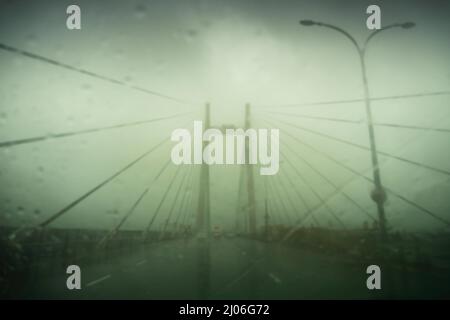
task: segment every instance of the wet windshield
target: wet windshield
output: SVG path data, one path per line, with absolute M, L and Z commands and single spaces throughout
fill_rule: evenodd
M 449 4 L 405 1 L 380 1 L 381 27 L 377 29 L 377 6 L 370 9 L 359 1 L 235 1 L 78 1 L 74 7 L 59 1 L 43 0 L 35 1 L 0 1 L 0 298 L 103 299 L 318 299 L 441 298 L 450 295 L 450 199 L 450 86 Z

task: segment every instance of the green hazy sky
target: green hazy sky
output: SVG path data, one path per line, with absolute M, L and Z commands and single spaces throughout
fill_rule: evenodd
M 206 1 L 157 0 L 153 1 L 75 1 L 81 8 L 82 30 L 67 31 L 65 10 L 73 1 L 0 1 L 0 42 L 15 47 L 132 84 L 191 101 L 188 105 L 180 104 L 0 50 L 0 142 L 154 118 L 192 110 L 191 116 L 139 126 L 0 149 L 0 224 L 33 225 L 42 221 L 123 167 L 179 127 L 192 128 L 193 119 L 203 119 L 203 104 L 210 101 L 212 124 L 216 126 L 226 124 L 243 125 L 245 103 L 251 103 L 254 127 L 280 127 L 281 150 L 303 175 L 304 182 L 283 159 L 278 176 L 261 178 L 255 171 L 258 205 L 258 221 L 262 224 L 263 179 L 270 179 L 280 188 L 288 186 L 287 176 L 291 177 L 311 208 L 320 202 L 308 185 L 324 198 L 335 190 L 292 152 L 292 148 L 338 185 L 353 179 L 343 190 L 375 218 L 375 206 L 369 197 L 371 185 L 283 134 L 284 130 L 370 177 L 370 156 L 368 152 L 278 123 L 278 119 L 359 144 L 368 145 L 367 127 L 363 125 L 322 121 L 263 113 L 263 106 L 273 106 L 273 110 L 293 114 L 359 120 L 365 120 L 364 104 L 360 103 L 284 108 L 288 104 L 363 98 L 363 91 L 358 57 L 350 42 L 341 35 L 323 28 L 299 26 L 299 19 L 310 19 L 335 24 L 349 31 L 361 44 L 370 32 L 365 25 L 367 5 L 377 4 L 381 7 L 382 26 L 397 22 L 413 21 L 418 25 L 411 30 L 393 29 L 374 39 L 366 53 L 370 92 L 375 97 L 444 91 L 450 88 L 450 1 L 325 1 L 210 0 Z M 170 156 L 171 143 L 167 143 L 161 149 L 66 213 L 53 225 L 67 227 L 111 228 L 120 220 Z M 450 219 L 450 179 L 446 175 L 380 156 L 383 184 L 446 219 Z M 450 133 L 380 127 L 376 129 L 377 143 L 380 150 L 450 172 Z M 449 95 L 379 101 L 373 103 L 374 120 L 380 122 L 429 127 L 450 128 Z M 240 167 L 211 167 L 212 223 L 230 227 L 235 226 Z M 386 207 L 388 222 L 394 229 L 421 230 L 439 230 L 444 224 L 390 195 Z M 140 229 L 148 222 L 176 168 L 172 164 L 126 223 L 125 228 Z M 367 216 L 340 195 L 329 202 L 336 214 L 351 227 L 360 227 Z M 293 219 L 307 210 L 291 187 L 285 192 L 279 191 L 285 202 L 291 197 L 293 205 L 287 212 Z M 324 208 L 315 214 L 322 225 L 338 226 L 330 214 Z M 157 221 L 162 224 L 176 193 L 174 188 Z M 281 203 L 273 192 L 270 199 L 274 222 Z M 189 190 L 195 200 L 199 180 L 193 180 L 194 187 Z M 263 122 L 262 118 L 275 120 L 270 124 Z

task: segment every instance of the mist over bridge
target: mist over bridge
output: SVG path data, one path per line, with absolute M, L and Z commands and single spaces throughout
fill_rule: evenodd
M 84 173 L 82 164 L 72 167 L 79 172 L 78 182 L 88 187 L 69 194 L 72 198 L 64 204 L 60 199 L 51 202 L 56 209 L 38 212 L 33 220 L 17 221 L 5 219 L 2 229 L 2 243 L 5 265 L 1 271 L 6 297 L 136 297 L 140 298 L 283 297 L 378 297 L 365 289 L 365 266 L 378 263 L 391 275 L 386 296 L 420 296 L 427 285 L 436 287 L 428 294 L 439 296 L 446 294 L 448 289 L 438 285 L 446 282 L 447 256 L 441 252 L 447 243 L 448 214 L 445 201 L 433 203 L 416 199 L 406 182 L 400 187 L 392 172 L 399 170 L 400 180 L 408 178 L 408 171 L 448 180 L 449 169 L 420 156 L 402 153 L 424 135 L 446 139 L 450 129 L 433 123 L 429 125 L 377 121 L 347 115 L 368 102 L 366 98 L 271 106 L 246 105 L 242 111 L 242 123 L 233 124 L 237 128 L 280 128 L 280 173 L 272 177 L 254 174 L 258 167 L 250 164 L 225 169 L 207 165 L 174 166 L 169 158 L 170 132 L 202 118 L 206 128 L 221 126 L 220 120 L 213 124 L 214 105 L 209 106 L 131 84 L 5 44 L 0 44 L 3 53 L 98 80 L 114 87 L 158 98 L 186 108 L 183 112 L 154 114 L 146 119 L 0 141 L 0 147 L 11 152 L 75 138 L 109 134 L 116 140 L 125 129 L 150 128 L 162 138 L 127 159 L 131 152 L 120 152 L 126 161 L 109 172 L 109 167 L 99 168 L 102 178 L 97 180 Z M 237 200 L 217 209 L 214 170 L 235 170 L 237 183 L 230 186 Z M 383 129 L 410 133 L 407 137 L 402 136 L 402 148 L 383 147 L 374 150 L 367 139 L 368 123 L 385 137 Z M 448 91 L 433 92 L 368 98 L 371 104 L 439 97 L 448 102 Z M 71 264 L 79 265 L 83 272 L 83 291 L 67 291 L 65 268 Z M 430 236 L 403 229 L 411 215 L 419 217 L 420 225 L 436 231 Z M 109 194 L 112 186 L 134 191 L 125 206 L 114 203 L 121 193 Z M 89 201 L 98 196 L 111 210 L 106 214 L 89 206 Z M 230 223 L 215 223 L 218 210 L 227 212 Z M 334 110 L 327 115 L 327 106 L 345 106 L 344 112 Z M 382 171 L 383 185 L 376 181 L 375 171 Z M 146 172 L 145 161 L 151 164 L 153 171 Z M 340 126 L 335 135 L 330 124 Z M 122 179 L 127 182 L 119 187 L 115 183 Z M 344 127 L 353 129 L 341 136 Z M 374 152 L 380 160 L 372 163 Z M 228 184 L 227 174 L 221 178 Z M 133 172 L 132 179 L 125 180 Z

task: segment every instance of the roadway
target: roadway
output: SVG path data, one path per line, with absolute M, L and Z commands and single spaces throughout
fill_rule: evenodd
M 271 243 L 267 244 L 258 241 L 240 238 L 221 238 L 212 240 L 209 247 L 209 258 L 206 242 L 196 239 L 164 241 L 145 246 L 107 259 L 92 261 L 80 264 L 82 281 L 82 290 L 67 290 L 66 285 L 67 276 L 62 265 L 47 272 L 38 272 L 22 284 L 13 296 L 22 298 L 61 299 L 217 299 L 327 299 L 331 298 L 348 299 L 371 299 L 390 297 L 386 289 L 376 293 L 366 288 L 366 279 L 365 266 L 339 258 L 286 247 Z M 421 292 L 427 288 L 418 288 Z

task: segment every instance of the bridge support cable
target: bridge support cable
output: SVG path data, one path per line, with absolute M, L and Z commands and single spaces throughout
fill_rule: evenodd
M 280 213 L 283 212 L 286 219 L 286 224 L 290 224 L 292 223 L 292 219 L 288 207 L 288 205 L 284 200 L 277 185 L 274 180 L 270 179 L 271 180 L 268 180 L 275 198 L 279 203 L 282 210 Z
M 267 197 L 268 207 L 269 215 L 271 212 L 271 217 L 272 225 L 274 225 L 278 222 L 277 221 L 281 224 L 283 224 L 283 222 L 280 217 L 280 212 L 282 211 L 278 210 L 278 206 L 275 202 L 273 198 L 269 196 L 271 192 L 271 187 L 268 182 L 267 185 L 267 192 L 268 196 Z M 278 215 L 277 213 L 278 211 Z
M 274 210 L 278 213 L 278 220 L 281 224 L 285 224 L 287 225 L 291 223 L 287 208 L 285 204 L 281 199 L 278 194 L 278 190 L 276 190 L 272 180 L 268 180 L 267 186 L 269 191 L 272 195 L 272 201 L 274 206 Z
M 386 123 L 374 122 L 373 124 L 374 126 L 383 127 L 390 127 L 400 129 L 422 130 L 426 131 L 437 132 L 446 132 L 446 133 L 450 132 L 450 129 L 445 128 L 427 127 L 412 125 L 407 125 L 391 123 Z
M 444 218 L 443 218 L 438 215 L 414 202 L 399 194 L 395 191 L 388 187 L 384 187 L 389 193 L 409 204 L 419 210 L 431 216 L 437 220 L 440 221 L 450 227 L 450 221 Z M 346 169 L 356 175 L 372 183 L 373 183 L 373 179 L 372 179 L 357 171 L 339 161 L 332 157 L 322 152 L 321 154 L 337 164 L 342 167 Z M 314 148 L 310 145 L 303 143 L 305 146 L 309 146 L 313 150 L 317 150 L 316 152 L 320 152 L 318 150 Z M 294 139 L 300 142 L 300 140 L 293 136 L 289 135 Z
M 300 201 L 305 209 L 309 211 L 310 207 L 307 202 L 305 198 L 302 194 L 297 188 L 298 184 L 297 186 L 292 180 L 289 174 L 283 172 L 286 172 L 284 171 L 282 172 L 283 176 L 285 177 L 292 189 L 300 200 Z
M 284 220 L 287 225 L 291 224 L 291 219 L 288 213 L 287 207 L 286 206 L 279 194 L 277 189 L 276 189 L 272 180 L 268 180 L 268 182 L 269 192 L 273 195 L 272 199 L 275 206 L 275 210 L 278 211 L 278 219 L 282 224 Z
M 142 200 L 152 188 L 166 169 L 168 168 L 170 163 L 171 163 L 171 159 L 169 159 L 160 170 L 150 183 L 151 184 L 144 189 L 144 190 L 136 200 L 128 211 L 122 218 L 121 220 L 113 230 L 112 230 L 99 241 L 98 246 L 100 246 L 104 244 L 110 239 L 115 236 L 121 227 L 128 219 L 131 216 Z
M 324 200 L 311 184 L 307 182 L 306 178 L 304 176 L 297 168 L 289 159 L 281 150 L 280 153 L 283 158 L 294 170 L 301 180 L 315 196 L 317 198 L 318 198 L 319 202 L 324 205 L 324 206 L 333 218 L 345 229 L 346 229 L 346 227 L 342 220 L 339 218 L 331 208 Z M 268 121 L 263 119 L 263 121 L 268 122 L 266 123 L 272 124 Z
M 303 206 L 306 210 L 309 210 L 309 207 L 305 199 L 301 193 L 297 190 L 297 187 L 292 181 L 288 174 L 285 174 L 283 170 L 279 170 L 283 173 L 283 176 L 285 176 L 292 188 L 295 192 L 297 196 L 300 200 Z M 281 179 L 280 183 L 283 187 L 284 192 L 288 195 L 289 195 L 288 191 Z M 291 200 L 290 199 L 291 205 L 294 209 L 295 212 L 297 212 L 297 207 L 293 204 Z M 317 225 L 319 225 L 319 223 L 315 217 L 314 215 L 312 218 Z M 264 178 L 265 185 L 267 184 L 265 179 Z
M 290 204 L 290 205 L 294 210 L 295 215 L 298 217 L 299 213 L 296 206 L 291 197 L 289 194 L 289 191 L 286 185 L 284 184 L 282 179 L 279 179 L 279 181 L 280 185 Z M 285 175 L 292 184 L 291 185 L 296 194 L 299 198 L 304 207 L 308 210 L 308 206 L 303 196 L 298 191 L 296 187 L 292 182 L 290 179 L 288 174 L 283 174 L 284 177 Z M 316 224 L 317 225 L 319 225 L 319 223 L 315 216 L 312 216 L 312 218 Z M 306 180 L 303 180 L 303 183 L 306 184 Z
M 345 229 L 346 229 L 346 227 L 342 220 L 339 218 L 331 208 L 324 200 L 311 184 L 306 181 L 306 179 L 303 174 L 299 171 L 297 167 L 295 167 L 284 153 L 280 151 L 281 154 L 283 158 L 286 162 L 290 163 L 296 173 L 300 178 L 305 185 L 307 185 L 310 190 L 315 196 L 317 198 L 318 198 L 319 202 L 324 204 L 324 206 L 333 218 Z
M 60 217 L 64 214 L 87 198 L 94 193 L 106 185 L 120 175 L 128 170 L 143 159 L 155 151 L 165 143 L 166 143 L 170 140 L 166 138 L 160 142 L 121 169 L 100 183 L 99 184 L 82 195 L 57 212 L 53 214 L 48 218 L 42 222 L 35 227 L 41 228 L 45 227 Z M 12 233 L 9 237 L 13 240 L 19 232 L 23 230 L 23 228 L 19 228 Z
M 186 183 L 184 192 L 179 208 L 178 213 L 176 216 L 174 224 L 175 228 L 175 233 L 178 233 L 180 228 L 180 224 L 182 223 L 182 219 L 183 215 L 187 212 L 188 208 L 189 201 L 192 195 L 192 190 L 193 178 L 195 169 L 191 166 L 187 182 Z
M 277 121 L 284 124 L 313 134 L 319 136 L 351 146 L 358 148 L 363 150 L 370 151 L 370 148 L 362 145 L 338 138 L 310 129 L 300 126 L 278 119 L 273 119 Z M 394 159 L 413 165 L 419 167 L 443 174 L 450 175 L 450 171 L 445 170 L 443 169 L 437 168 L 424 164 L 408 159 L 394 155 L 394 154 L 378 150 L 377 154 Z
M 286 156 L 281 150 L 280 153 L 283 158 L 294 170 L 297 175 L 303 183 L 303 184 L 307 186 L 308 188 L 320 202 L 320 208 L 325 207 L 332 217 L 345 229 L 346 229 L 346 227 L 344 223 L 334 212 L 327 203 L 324 198 L 322 198 L 316 190 L 312 187 L 310 183 L 307 182 L 304 176 L 290 160 Z M 309 212 L 305 213 L 304 217 L 301 220 L 308 218 L 310 214 L 311 210 Z M 263 120 L 266 122 L 270 124 L 267 120 Z M 316 223 L 318 223 L 319 222 L 315 219 Z M 314 212 L 316 211 L 315 209 Z
M 196 177 L 195 171 L 195 167 L 193 170 L 191 185 L 192 187 L 192 192 L 190 193 L 186 207 L 186 209 L 183 215 L 181 225 L 185 226 L 185 229 L 188 225 L 190 229 L 191 228 L 190 224 L 195 217 L 195 212 L 194 205 L 195 207 L 194 194 L 194 189 L 195 175 Z M 187 231 L 186 228 L 185 231 Z
M 166 219 L 163 226 L 162 231 L 159 237 L 159 241 L 163 239 L 166 233 L 175 208 L 180 195 L 182 190 L 185 185 L 185 181 L 187 176 L 189 175 L 191 168 L 189 166 L 189 170 L 185 172 L 183 176 L 182 177 L 175 195 L 175 197 L 173 200 Z
M 303 141 L 297 137 L 291 134 L 287 131 L 284 131 L 285 134 L 289 136 L 293 139 L 312 150 L 316 153 L 321 155 L 326 158 L 330 161 L 347 170 L 351 172 L 354 176 L 345 183 L 340 186 L 338 190 L 341 190 L 355 179 L 358 178 L 362 178 L 372 184 L 374 179 L 369 178 L 364 174 L 371 172 L 372 168 L 367 169 L 365 172 L 361 173 L 353 169 L 340 161 L 337 160 L 326 153 L 322 151 Z M 448 226 L 450 226 L 450 221 L 427 209 L 411 200 L 410 200 L 391 189 L 387 187 L 384 187 L 389 193 L 420 211 L 426 214 L 443 223 Z M 338 192 L 335 192 L 326 197 L 325 201 L 329 201 L 332 198 L 338 194 Z M 286 236 L 284 240 L 288 239 L 295 231 L 295 227 Z M 309 213 L 316 211 L 322 207 L 322 205 L 315 208 Z
M 356 99 L 332 100 L 326 101 L 322 101 L 306 103 L 288 104 L 282 104 L 267 106 L 255 106 L 259 109 L 272 108 L 299 108 L 316 106 L 333 105 L 344 104 L 365 102 L 365 99 L 358 98 Z M 376 97 L 370 97 L 369 100 L 372 101 L 385 101 L 402 99 L 415 98 L 425 97 L 436 96 L 450 95 L 450 91 L 436 91 L 434 92 L 416 93 L 412 94 L 396 95 Z
M 151 90 L 138 86 L 129 84 L 123 81 L 119 80 L 90 71 L 63 63 L 56 60 L 52 59 L 14 47 L 7 45 L 3 43 L 0 43 L 0 50 L 6 51 L 15 54 L 22 56 L 58 67 L 81 74 L 89 76 L 94 78 L 121 86 L 150 95 L 169 100 L 179 103 L 184 104 L 193 104 L 185 99 L 181 99 L 167 95 L 166 94 Z
M 32 143 L 41 142 L 45 141 L 59 138 L 63 138 L 86 134 L 102 132 L 104 131 L 122 128 L 152 123 L 159 121 L 178 118 L 192 113 L 193 112 L 181 113 L 165 117 L 161 117 L 140 121 L 124 123 L 108 126 L 75 131 L 44 135 L 45 136 L 38 136 L 27 138 L 0 142 L 0 148 L 6 147 L 10 147 L 18 145 Z
M 298 207 L 296 206 L 294 201 L 293 201 L 288 189 L 284 183 L 280 176 L 278 176 L 278 181 L 283 193 L 284 193 L 287 199 L 287 201 L 293 209 L 296 216 L 298 216 Z
M 176 170 L 174 175 L 166 188 L 162 198 L 161 199 L 157 207 L 154 212 L 152 217 L 149 222 L 147 226 L 144 230 L 143 233 L 143 239 L 146 240 L 148 236 L 148 234 L 152 227 L 155 220 L 159 214 L 160 210 L 176 179 L 179 173 L 182 166 L 178 166 Z
M 192 229 L 191 224 L 190 224 L 193 220 L 195 217 L 196 211 L 194 207 L 195 207 L 195 201 L 193 189 L 188 200 L 187 208 L 183 216 L 182 221 L 182 225 L 185 226 L 185 232 L 187 231 L 186 227 L 187 225 L 189 229 Z M 195 179 L 194 180 L 195 174 L 196 173 L 193 173 L 192 180 L 192 187 L 193 187 Z
M 293 210 L 296 217 L 297 216 L 298 218 L 299 213 L 298 208 L 293 201 L 288 189 L 281 178 L 279 177 L 278 176 L 278 181 L 284 195 L 285 195 L 290 206 Z M 303 204 L 304 205 L 306 204 L 304 203 L 303 202 L 303 197 L 301 196 L 300 198 Z M 278 193 L 279 196 L 282 196 L 280 195 L 282 194 Z M 291 222 L 292 222 L 291 218 L 290 221 Z
M 277 209 L 272 196 L 275 193 L 271 192 L 271 187 L 269 184 L 268 180 L 264 179 L 264 182 L 266 190 L 266 194 L 268 205 L 268 210 L 270 215 L 271 212 L 271 216 L 272 224 L 275 224 L 276 220 L 275 221 L 277 211 L 279 212 L 281 211 L 277 210 Z M 282 223 L 278 216 L 277 218 L 279 220 L 281 224 Z
M 267 199 L 268 210 L 270 217 L 272 226 L 273 224 L 274 226 L 277 222 L 281 224 L 284 223 L 280 219 L 279 214 L 277 217 L 277 207 L 274 202 L 273 198 L 269 197 Z M 268 193 L 270 189 L 269 185 L 268 184 Z
M 331 186 L 333 187 L 334 191 L 338 190 L 338 186 L 319 170 L 303 157 L 300 154 L 287 144 L 286 145 L 286 146 L 291 152 L 293 154 L 304 163 L 319 176 L 324 180 Z M 362 212 L 372 220 L 375 221 L 376 219 L 364 208 L 359 204 L 351 197 L 344 191 L 341 190 L 340 192 L 342 196 L 346 199 L 354 206 Z
M 291 118 L 301 118 L 311 120 L 319 120 L 342 123 L 351 124 L 355 124 L 357 125 L 366 123 L 362 119 L 358 120 L 355 120 L 339 118 L 324 117 L 301 114 L 289 113 L 281 112 L 277 112 L 261 110 L 260 111 L 268 114 L 273 115 L 283 116 Z
M 297 189 L 297 185 L 293 182 L 289 174 L 285 173 L 283 175 L 286 179 L 294 192 L 295 192 L 298 198 L 299 198 L 305 209 L 305 213 L 302 216 L 311 210 L 311 206 L 309 205 L 308 204 L 306 200 L 299 190 Z M 318 221 L 314 215 L 311 216 L 311 217 L 316 225 L 320 225 L 319 221 Z
M 261 110 L 261 112 L 289 117 L 302 118 L 312 120 L 327 121 L 341 123 L 346 123 L 358 125 L 366 124 L 365 119 L 355 120 L 339 118 L 324 117 L 301 114 L 288 113 L 280 112 L 272 112 Z M 393 123 L 373 122 L 372 121 L 372 125 L 376 127 L 390 127 L 399 129 L 422 130 L 436 132 L 445 132 L 449 133 L 450 129 L 448 128 L 427 127 L 415 125 L 410 125 Z

